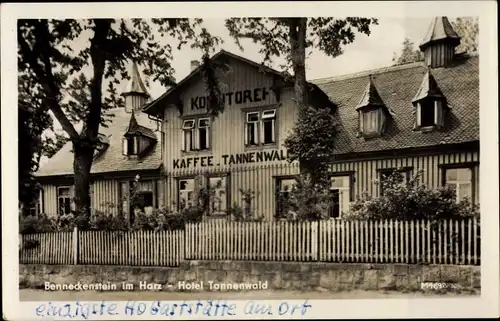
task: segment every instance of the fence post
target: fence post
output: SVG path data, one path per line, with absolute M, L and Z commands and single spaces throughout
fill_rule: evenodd
M 317 261 L 318 259 L 318 233 L 318 223 L 317 221 L 313 221 L 312 223 L 311 221 L 311 245 L 312 259 L 313 261 Z
M 78 264 L 78 230 L 76 226 L 75 225 L 72 236 L 73 255 L 73 264 L 76 265 Z

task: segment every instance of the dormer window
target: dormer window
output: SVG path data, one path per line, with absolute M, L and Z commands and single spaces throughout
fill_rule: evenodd
M 370 76 L 369 82 L 357 107 L 359 124 L 359 135 L 366 138 L 376 137 L 382 135 L 386 125 L 387 118 L 390 113 L 388 108 L 384 104 L 375 87 Z
M 443 110 L 442 101 L 440 100 L 427 99 L 417 103 L 417 127 L 421 129 L 431 129 L 435 127 L 440 128 L 444 125 L 443 116 Z
M 424 77 L 423 81 L 413 101 L 413 103 L 416 109 L 415 130 L 419 130 L 425 132 L 443 128 L 445 123 L 446 100 L 443 94 L 440 90 L 435 80 L 428 70 Z
M 132 155 L 136 155 L 138 154 L 139 146 L 139 140 L 137 136 L 130 136 L 132 137 L 127 137 L 123 138 L 123 155 L 128 155 L 126 156 Z
M 363 110 L 359 111 L 360 131 L 364 136 L 377 136 L 382 134 L 383 125 L 385 122 L 385 114 L 382 108 L 375 108 L 370 110 Z

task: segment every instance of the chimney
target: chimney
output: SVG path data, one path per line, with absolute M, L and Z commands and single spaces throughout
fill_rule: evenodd
M 455 49 L 460 43 L 460 38 L 446 17 L 434 17 L 420 47 L 420 49 L 424 54 L 426 65 L 431 68 L 448 67 L 453 60 Z
M 190 63 L 191 72 L 192 72 L 199 67 L 200 63 L 200 62 L 196 60 L 192 60 Z

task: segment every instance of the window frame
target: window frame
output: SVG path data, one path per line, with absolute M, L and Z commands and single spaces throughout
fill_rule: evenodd
M 56 197 L 57 203 L 56 201 L 57 209 L 57 215 L 59 216 L 71 214 L 71 213 L 73 209 L 72 191 L 73 187 L 70 185 L 60 185 L 62 186 L 57 186 L 56 191 Z M 60 200 L 63 199 L 68 199 L 69 201 L 69 211 L 70 212 L 61 214 L 60 209 Z M 60 194 L 60 190 L 63 189 L 68 189 L 68 195 L 66 196 L 61 196 Z
M 379 197 L 383 196 L 383 187 L 382 185 L 383 175 L 390 174 L 391 174 L 395 171 L 400 172 L 398 173 L 403 174 L 407 184 L 407 182 L 409 182 L 412 176 L 413 170 L 414 168 L 411 166 L 406 166 L 402 167 L 397 167 L 381 168 L 377 169 L 377 175 L 379 182 Z
M 193 187 L 192 192 L 195 193 L 196 193 L 196 176 L 182 176 L 184 177 L 180 177 L 176 178 L 176 182 L 177 188 L 176 187 L 177 193 L 177 207 L 179 211 L 182 210 L 181 205 L 181 192 L 180 185 L 181 181 L 192 180 L 193 182 Z M 195 205 L 197 204 L 192 204 Z
M 210 188 L 210 180 L 215 178 L 216 179 L 224 178 L 225 180 L 225 189 L 224 187 L 225 193 L 226 205 L 226 209 L 221 212 L 212 212 L 211 203 L 210 206 L 210 210 L 207 214 L 208 216 L 217 217 L 223 216 L 227 216 L 229 212 L 231 202 L 230 201 L 230 174 L 226 172 L 222 172 L 224 173 L 212 173 L 208 175 L 207 174 L 206 180 L 203 185 L 206 187 L 204 188 Z M 208 201 L 211 202 L 211 200 Z
M 358 112 L 358 126 L 360 135 L 365 138 L 372 138 L 381 136 L 383 134 L 386 124 L 388 116 L 384 106 L 376 106 L 370 105 L 360 109 Z M 367 124 L 372 122 L 368 122 L 368 116 L 373 114 L 375 119 L 375 125 L 373 130 L 368 131 Z
M 333 172 L 329 173 L 328 177 L 330 180 L 335 177 L 348 177 L 348 181 L 349 185 L 347 188 L 343 187 L 342 190 L 347 190 L 349 194 L 349 200 L 348 209 L 350 205 L 354 200 L 354 190 L 355 176 L 355 172 L 353 171 L 346 171 L 344 172 Z M 339 208 L 339 218 L 331 217 L 328 212 L 329 218 L 330 219 L 341 219 L 342 217 L 343 211 L 342 213 L 342 208 Z M 330 191 L 337 189 L 330 186 Z
M 250 148 L 270 146 L 275 146 L 278 140 L 277 138 L 278 134 L 277 125 L 278 114 L 278 110 L 277 106 L 270 106 L 266 107 L 262 107 L 243 110 L 244 114 L 244 144 L 246 148 Z M 253 124 L 254 127 L 253 132 L 256 137 L 256 144 L 249 144 L 249 138 L 250 124 Z M 271 133 L 270 142 L 266 142 L 265 129 L 266 123 L 271 123 Z M 257 115 L 258 119 L 256 120 L 250 120 L 250 115 Z
M 139 153 L 139 139 L 137 135 L 132 135 L 134 136 L 123 137 L 122 140 L 122 154 L 126 156 L 131 156 L 138 155 Z M 132 152 L 129 147 L 130 141 L 132 141 Z
M 296 183 L 299 176 L 297 175 L 280 175 L 278 176 L 273 176 L 275 191 L 274 202 L 275 200 L 275 213 L 274 218 L 280 219 L 283 218 L 281 213 L 280 213 L 278 196 L 282 194 L 281 187 L 282 186 L 281 182 L 285 180 L 295 180 Z
M 472 204 L 477 205 L 476 198 L 477 187 L 476 184 L 476 168 L 479 167 L 479 162 L 466 162 L 462 163 L 448 164 L 443 164 L 439 165 L 441 172 L 441 186 L 446 188 L 446 171 L 450 169 L 460 169 L 465 168 L 471 170 L 471 195 L 470 200 Z M 458 198 L 459 196 L 457 193 L 457 203 L 459 202 Z
M 186 117 L 183 121 L 181 129 L 181 152 L 186 153 L 191 153 L 200 152 L 211 150 L 211 134 L 212 120 L 209 116 L 205 115 L 201 116 L 199 115 L 197 116 L 192 116 Z M 200 146 L 201 128 L 205 129 L 205 134 L 206 148 L 201 149 Z M 208 124 L 202 127 L 199 125 L 203 121 L 208 121 Z M 190 131 L 190 140 L 188 143 L 186 135 Z
M 444 127 L 445 117 L 445 100 L 438 98 L 428 97 L 421 100 L 416 103 L 416 129 L 426 133 L 435 129 L 440 129 Z M 431 125 L 427 124 L 423 125 L 423 113 L 422 113 L 424 105 L 427 105 L 426 110 L 431 109 L 432 111 L 432 118 L 433 120 Z

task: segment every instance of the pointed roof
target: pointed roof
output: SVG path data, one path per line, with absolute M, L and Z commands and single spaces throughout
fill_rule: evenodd
M 423 99 L 431 97 L 436 98 L 445 98 L 432 74 L 431 75 L 430 69 L 428 69 L 416 94 L 412 101 L 414 103 Z
M 134 61 L 132 65 L 132 71 L 130 77 L 130 79 L 124 92 L 123 95 L 129 95 L 136 94 L 143 95 L 149 97 L 149 95 L 140 75 L 136 62 Z
M 452 26 L 447 17 L 434 17 L 422 42 L 422 44 L 418 47 L 423 51 L 433 42 L 447 40 L 452 44 L 456 46 L 460 45 L 460 38 L 458 34 L 454 30 Z
M 139 134 L 150 138 L 154 140 L 158 139 L 157 138 L 153 130 L 144 126 L 139 125 L 136 119 L 135 114 L 136 113 L 132 112 L 128 127 L 126 132 L 123 136 L 130 136 Z
M 371 75 L 370 77 L 367 86 L 363 94 L 361 99 L 356 108 L 356 110 L 370 105 L 373 106 L 384 106 L 384 104 L 372 80 Z

